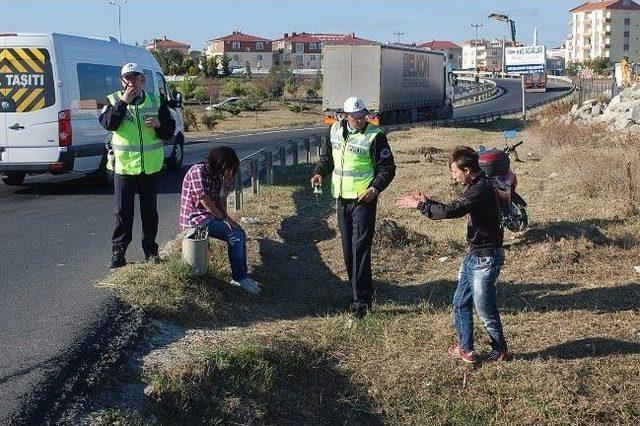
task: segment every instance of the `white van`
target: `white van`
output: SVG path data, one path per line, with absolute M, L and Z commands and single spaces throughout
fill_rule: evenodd
M 98 118 L 108 94 L 121 90 L 120 69 L 126 62 L 136 62 L 143 67 L 146 78 L 146 89 L 166 97 L 176 123 L 176 130 L 172 139 L 165 142 L 166 165 L 171 168 L 180 168 L 183 157 L 184 129 L 180 102 L 173 99 L 159 65 L 153 55 L 144 48 L 119 43 L 116 39 L 105 40 L 60 34 L 0 34 L 0 173 L 5 184 L 20 185 L 27 174 L 51 173 L 56 174 L 71 172 L 105 174 L 106 154 L 105 144 L 112 135 L 100 126 Z

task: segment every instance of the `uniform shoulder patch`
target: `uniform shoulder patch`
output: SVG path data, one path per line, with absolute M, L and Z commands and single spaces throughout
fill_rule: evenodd
M 380 153 L 380 157 L 384 159 L 391 157 L 391 152 L 389 148 L 384 148 Z

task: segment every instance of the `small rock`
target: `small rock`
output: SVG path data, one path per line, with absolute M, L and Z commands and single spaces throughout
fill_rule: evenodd
M 554 179 L 558 177 L 558 173 L 556 172 L 554 172 L 549 175 L 549 179 Z
M 635 271 L 638 273 L 640 273 L 640 266 L 634 266 Z
M 241 217 L 240 220 L 241 223 L 255 224 L 259 224 L 263 223 L 261 219 L 257 217 Z
M 448 256 L 444 256 L 442 258 L 441 256 L 438 260 L 441 262 L 444 262 L 448 260 Z

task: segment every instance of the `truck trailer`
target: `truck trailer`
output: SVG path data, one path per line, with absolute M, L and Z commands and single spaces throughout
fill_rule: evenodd
M 372 113 L 370 120 L 384 125 L 449 118 L 453 115 L 453 90 L 449 81 L 445 56 L 441 53 L 411 47 L 371 44 L 373 45 L 326 45 L 323 49 L 323 109 L 327 115 L 324 122 L 331 122 L 341 114 L 344 100 L 352 95 L 362 99 Z

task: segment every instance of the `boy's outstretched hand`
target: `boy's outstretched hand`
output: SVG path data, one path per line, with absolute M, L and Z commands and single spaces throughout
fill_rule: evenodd
M 409 193 L 402 196 L 396 200 L 396 206 L 400 208 L 413 209 L 417 208 L 419 203 L 427 201 L 427 196 L 416 190 L 414 190 Z

